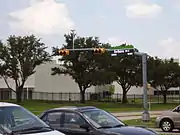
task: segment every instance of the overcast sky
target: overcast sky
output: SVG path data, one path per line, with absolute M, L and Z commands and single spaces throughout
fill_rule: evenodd
M 16 34 L 20 35 L 29 34 L 34 34 L 39 37 L 49 46 L 50 50 L 52 46 L 59 46 L 64 43 L 64 39 L 63 35 L 71 29 L 76 29 L 78 35 L 83 36 L 96 36 L 100 37 L 101 41 L 112 43 L 114 45 L 118 45 L 122 43 L 134 44 L 136 48 L 143 52 L 146 52 L 154 56 L 179 58 L 180 56 L 180 7 L 180 0 L 0 0 L 0 38 L 4 40 L 11 34 Z

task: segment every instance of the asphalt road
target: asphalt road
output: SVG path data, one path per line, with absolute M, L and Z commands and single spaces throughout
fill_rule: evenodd
M 180 135 L 180 131 L 176 130 L 175 130 L 171 132 L 163 132 L 161 129 L 157 128 L 151 128 L 152 130 L 160 134 L 165 135 Z

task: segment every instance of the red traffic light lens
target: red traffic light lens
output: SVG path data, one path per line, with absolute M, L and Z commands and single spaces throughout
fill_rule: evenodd
M 62 50 L 58 53 L 61 55 L 65 55 L 65 51 Z
M 98 53 L 98 50 L 97 49 L 93 52 Z
M 101 53 L 101 50 L 99 49 L 97 49 L 93 52 L 97 53 Z
M 69 50 L 60 50 L 58 51 L 59 55 L 64 55 L 62 56 L 69 55 Z

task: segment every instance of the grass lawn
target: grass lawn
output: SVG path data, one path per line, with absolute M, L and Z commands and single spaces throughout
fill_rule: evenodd
M 60 102 L 40 101 L 31 100 L 33 101 L 24 101 L 21 103 L 19 104 L 21 105 L 29 110 L 34 113 L 38 115 L 39 114 L 47 109 L 60 107 L 65 106 L 95 106 L 99 108 L 103 109 L 110 112 L 127 112 L 138 111 L 142 111 L 142 104 L 123 104 L 119 103 L 103 102 L 88 102 L 85 104 L 81 104 L 78 102 L 62 102 L 64 103 Z M 171 109 L 178 105 L 179 104 L 154 104 L 152 105 L 151 106 L 151 110 L 164 110 Z M 6 102 L 10 102 L 14 103 L 16 102 L 12 100 L 10 101 L 4 101 Z
M 126 120 L 122 121 L 128 125 L 133 126 L 144 126 L 150 128 L 155 128 L 155 118 L 150 118 L 152 119 L 148 122 L 144 122 L 140 119 Z

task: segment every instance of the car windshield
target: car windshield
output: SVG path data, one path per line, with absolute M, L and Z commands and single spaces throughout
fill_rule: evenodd
M 6 107 L 0 107 L 0 125 L 1 129 L 8 129 L 14 132 L 23 131 L 28 129 L 32 129 L 37 127 L 39 128 L 46 127 L 50 127 L 47 125 L 36 116 L 34 115 L 30 112 L 24 108 L 19 106 L 8 106 Z
M 180 106 L 178 106 L 173 109 L 171 110 L 174 111 L 180 111 Z
M 125 124 L 112 115 L 105 111 L 101 110 L 90 110 L 92 111 L 87 111 L 83 112 L 83 115 L 97 128 L 110 128 L 115 127 L 124 126 Z

